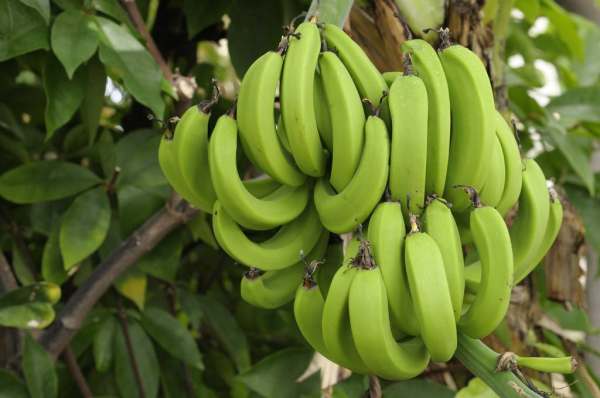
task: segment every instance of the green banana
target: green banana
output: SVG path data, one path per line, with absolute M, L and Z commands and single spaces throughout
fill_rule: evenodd
M 454 312 L 455 319 L 457 322 L 462 313 L 462 308 L 465 284 L 464 273 L 464 264 L 461 240 L 457 225 L 451 211 L 448 206 L 439 199 L 435 198 L 431 198 L 428 205 L 425 209 L 423 218 L 424 224 L 424 231 L 431 236 L 438 246 L 442 256 L 451 299 Z
M 349 293 L 352 282 L 357 273 L 358 269 L 349 263 L 358 254 L 359 248 L 359 242 L 354 238 L 348 245 L 346 254 L 344 258 L 344 263 L 337 271 L 332 281 L 323 307 L 322 320 L 322 333 L 326 351 L 331 359 L 335 362 L 357 373 L 367 374 L 371 372 L 364 363 L 356 350 L 350 325 L 349 306 Z
M 296 163 L 304 173 L 314 177 L 321 177 L 325 172 L 325 158 L 321 144 L 317 126 L 314 105 L 314 77 L 321 45 L 319 30 L 314 22 L 304 22 L 298 26 L 295 32 L 297 36 L 291 36 L 284 62 L 280 98 L 282 115 L 287 137 Z
M 405 216 L 409 213 L 420 214 L 424 205 L 426 176 L 427 146 L 428 101 L 426 88 L 422 80 L 414 75 L 404 75 L 397 78 L 391 86 L 388 100 L 392 123 L 392 131 L 389 182 L 390 193 L 393 200 L 398 200 L 402 203 Z
M 311 275 L 308 275 L 297 289 L 294 301 L 294 316 L 299 330 L 311 347 L 326 357 L 330 357 L 324 342 L 322 328 L 321 328 L 324 303 L 323 296 L 317 284 L 314 280 Z
M 474 199 L 475 207 L 470 214 L 470 228 L 472 232 L 475 247 L 479 255 L 481 267 L 481 280 L 473 302 L 468 308 L 458 323 L 460 329 L 469 336 L 475 338 L 481 338 L 487 336 L 495 330 L 505 316 L 509 306 L 511 290 L 513 285 L 513 260 L 510 235 L 502 217 L 497 210 L 489 206 L 483 206 Z
M 378 205 L 371 216 L 368 228 L 368 239 L 371 244 L 375 260 L 381 272 L 387 293 L 389 303 L 390 321 L 395 335 L 399 335 L 398 331 L 411 335 L 419 335 L 419 328 L 413 306 L 406 275 L 403 255 L 404 251 L 405 225 L 400 203 L 396 202 L 385 202 Z
M 322 223 L 330 231 L 336 233 L 345 233 L 353 230 L 367 218 L 379 201 L 385 189 L 389 167 L 389 141 L 385 124 L 378 116 L 370 116 L 365 125 L 365 143 L 359 166 L 351 180 L 341 192 L 336 193 L 325 178 L 318 179 L 314 193 L 314 201 Z
M 541 169 L 535 160 L 529 159 L 524 164 L 525 168 L 522 174 L 523 184 L 519 200 L 519 209 L 510 231 L 514 261 L 515 282 L 518 278 L 526 276 L 544 241 L 541 231 L 545 231 L 548 224 L 550 205 L 545 177 Z
M 476 54 L 466 48 L 459 45 L 453 45 L 439 52 L 439 57 L 447 79 L 449 91 L 451 115 L 451 140 L 445 191 L 445 198 L 452 202 L 454 211 L 465 211 L 469 206 L 469 198 L 461 189 L 455 188 L 455 185 L 468 185 L 480 191 L 487 175 L 489 161 L 493 146 L 494 126 L 494 100 L 490 82 L 483 64 Z
M 456 322 L 453 310 L 453 304 L 445 271 L 443 257 L 435 240 L 425 232 L 420 232 L 417 226 L 415 216 L 411 214 L 411 231 L 405 239 L 405 261 L 411 296 L 413 300 L 414 309 L 419 325 L 420 335 L 431 356 L 432 361 L 439 362 L 448 361 L 453 355 L 457 347 L 457 341 Z
M 489 163 L 490 163 L 487 177 L 482 187 L 480 195 L 482 202 L 489 206 L 496 207 L 502 196 L 505 184 L 505 168 L 504 157 L 501 144 L 498 138 L 494 136 L 493 149 Z
M 427 194 L 443 195 L 444 191 L 448 164 L 450 141 L 450 104 L 448 86 L 443 68 L 435 50 L 426 41 L 419 39 L 404 41 L 402 48 L 405 54 L 409 54 L 415 74 L 421 78 L 427 91 L 428 102 L 427 135 L 427 152 L 426 183 L 425 188 Z
M 403 75 L 403 71 L 387 71 L 389 72 L 384 72 L 383 71 L 382 76 L 388 87 L 392 85 L 396 78 Z
M 495 207 L 504 217 L 508 211 L 514 206 L 518 199 L 522 186 L 522 162 L 518 145 L 512 130 L 499 112 L 496 112 L 495 117 L 496 134 L 501 144 L 504 157 L 505 171 L 505 184 L 501 199 Z
M 320 137 L 327 149 L 331 152 L 333 149 L 333 145 L 331 121 L 331 117 L 326 98 L 323 85 L 323 78 L 321 73 L 317 72 L 314 79 L 314 101 L 316 122 Z
M 521 267 L 515 269 L 515 284 L 520 282 L 522 280 L 540 263 L 551 247 L 559 233 L 563 217 L 563 208 L 560 200 L 556 197 L 555 193 L 551 192 L 550 198 L 549 216 L 541 242 L 538 246 L 534 254 L 529 257 L 528 263 Z
M 274 102 L 283 64 L 283 59 L 281 52 L 269 51 L 254 61 L 247 71 L 241 84 L 237 104 L 237 118 L 240 136 L 245 152 L 250 154 L 251 159 L 256 162 L 256 166 L 282 184 L 293 186 L 300 186 L 305 182 L 306 176 L 299 171 L 290 155 L 286 153 L 277 136 L 274 115 Z
M 282 186 L 269 176 L 263 175 L 250 179 L 242 181 L 247 191 L 252 195 L 258 198 L 262 198 L 272 193 Z
M 266 271 L 285 268 L 297 262 L 301 253 L 308 253 L 315 246 L 323 230 L 314 207 L 311 203 L 299 217 L 289 223 L 284 225 L 270 238 L 260 243 L 254 242 L 248 238 L 240 227 L 231 217 L 222 206 L 220 202 L 216 200 L 213 212 L 213 228 L 216 240 L 221 248 L 237 261 L 250 267 L 254 266 Z
M 305 208 L 309 198 L 309 188 L 307 184 L 297 187 L 283 185 L 271 194 L 260 199 L 250 194 L 239 177 L 236 161 L 237 143 L 237 127 L 235 119 L 228 115 L 222 115 L 218 120 L 213 131 L 209 144 L 209 157 L 210 171 L 217 196 L 221 204 L 234 220 L 246 228 L 257 230 L 267 230 L 286 223 L 297 217 Z
M 322 259 L 326 249 L 329 236 L 328 231 L 323 231 L 318 242 L 306 258 L 291 266 L 283 269 L 263 272 L 258 269 L 253 268 L 246 272 L 241 282 L 240 290 L 242 298 L 247 302 L 255 306 L 268 309 L 275 309 L 288 303 L 293 299 L 304 272 L 305 263 Z
M 361 99 L 350 75 L 338 57 L 332 51 L 326 51 L 320 55 L 318 62 L 327 106 L 330 114 L 332 149 L 332 157 L 330 183 L 337 192 L 341 192 L 352 178 L 358 166 L 363 147 L 365 118 Z
M 392 380 L 402 380 L 412 378 L 418 375 L 425 369 L 429 362 L 430 356 L 420 337 L 415 337 L 399 343 L 395 341 L 390 328 L 390 317 L 388 311 L 388 296 L 386 292 L 386 286 L 379 267 L 375 266 L 374 268 L 361 269 L 357 271 L 350 288 L 349 297 L 349 311 L 352 334 L 353 339 L 359 354 L 368 368 L 381 377 Z M 440 336 L 446 335 L 447 331 L 445 330 Z
M 281 144 L 285 149 L 287 151 L 291 153 L 291 149 L 287 138 L 287 134 L 285 130 L 285 126 L 283 124 L 283 119 L 281 115 L 280 114 L 278 121 L 276 129 L 277 129 L 277 133 L 279 140 Z

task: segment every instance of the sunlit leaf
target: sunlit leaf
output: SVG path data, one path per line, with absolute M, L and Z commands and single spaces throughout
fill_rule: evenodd
M 51 38 L 52 49 L 65 68 L 68 76 L 71 80 L 75 71 L 81 64 L 89 59 L 95 53 L 98 46 L 98 39 L 95 30 L 93 17 L 82 10 L 67 10 L 57 16 L 52 27 Z
M 44 19 L 39 12 L 20 1 L 14 0 L 0 0 L 0 62 L 35 50 L 48 48 L 48 40 L 49 32 Z M 30 0 L 26 3 L 35 3 L 37 0 Z

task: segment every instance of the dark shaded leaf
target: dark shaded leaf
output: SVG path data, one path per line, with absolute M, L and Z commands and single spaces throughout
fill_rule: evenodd
M 207 244 L 213 248 L 213 249 L 218 250 L 218 244 L 214 236 L 212 227 L 209 220 L 208 214 L 203 212 L 199 212 L 199 214 L 186 224 L 192 233 L 194 240 L 197 241 L 199 240 Z
M 60 223 L 56 223 L 44 247 L 42 258 L 42 265 L 41 272 L 44 280 L 50 282 L 55 283 L 59 285 L 68 279 L 68 275 L 64 267 L 59 245 Z
M 32 398 L 53 398 L 58 396 L 58 381 L 56 372 L 52 358 L 50 356 L 43 347 L 36 342 L 29 334 L 26 334 L 24 343 L 22 363 L 22 367 L 29 392 Z
M 15 242 L 13 242 L 12 247 L 12 264 L 14 273 L 17 280 L 21 285 L 29 285 L 35 283 L 36 277 L 35 279 L 34 271 L 31 267 L 26 261 L 24 257 L 23 253 L 17 246 Z
M 27 389 L 24 383 L 12 373 L 5 369 L 0 369 L 0 398 L 29 398 L 29 393 L 28 395 Z
M 220 21 L 223 15 L 227 13 L 233 0 L 223 0 L 216 2 L 209 0 L 184 0 L 183 10 L 185 14 L 188 38 L 191 38 L 204 29 Z
M 62 214 L 65 211 L 69 204 L 69 200 L 58 200 L 54 201 L 34 203 L 30 208 L 30 224 L 35 232 L 48 236 L 50 235 L 55 224 L 60 224 L 59 221 Z
M 19 1 L 11 0 L 0 0 L 0 62 L 4 61 L 17 56 L 31 52 L 35 50 L 48 48 L 48 29 L 44 20 L 39 12 Z M 36 0 L 29 0 L 32 2 Z
M 144 222 L 159 209 L 164 206 L 166 200 L 169 194 L 169 190 L 166 186 L 162 189 L 146 189 L 140 188 L 134 185 L 126 185 L 119 188 L 117 192 L 119 211 L 119 215 L 120 231 L 123 236 L 127 236 Z
M 589 195 L 589 193 L 572 185 L 568 184 L 565 187 L 569 199 L 575 207 L 585 226 L 585 231 L 586 241 L 592 245 L 597 252 L 600 252 L 600 224 L 596 221 L 600 219 L 600 201 L 596 198 Z
M 159 279 L 169 282 L 174 282 L 176 273 L 179 268 L 181 260 L 181 255 L 183 248 L 183 239 L 181 231 L 175 231 L 170 234 L 164 239 L 151 251 L 143 256 L 137 263 L 137 268 L 147 274 Z
M 75 71 L 81 64 L 90 59 L 97 49 L 98 45 L 98 40 L 96 32 L 94 30 L 94 21 L 92 16 L 80 10 L 69 10 L 63 12 L 57 16 L 52 27 L 51 36 L 51 44 L 54 52 L 63 65 L 70 80 Z
M 145 274 L 134 268 L 126 272 L 115 281 L 115 289 L 122 295 L 135 303 L 140 310 L 143 310 L 146 296 L 147 278 Z
M 42 17 L 48 25 L 50 21 L 50 0 L 19 0 L 23 3 L 36 10 Z
M 353 4 L 354 0 L 321 0 L 317 2 L 315 1 L 312 2 L 307 15 L 314 15 L 317 13 L 321 22 L 334 24 L 343 28 L 344 22 L 349 14 Z
M 383 393 L 386 398 L 399 398 L 404 397 L 425 398 L 429 397 L 450 398 L 454 397 L 454 392 L 443 385 L 424 379 L 414 379 L 405 381 L 397 382 L 388 386 L 384 389 Z
M 109 370 L 112 364 L 114 351 L 113 350 L 115 338 L 119 326 L 118 322 L 114 316 L 109 316 L 101 322 L 94 336 L 93 343 L 93 352 L 95 367 L 98 372 L 105 372 Z
M 548 106 L 548 110 L 559 114 L 561 123 L 569 126 L 582 121 L 596 122 L 600 122 L 600 90 L 596 87 L 579 87 L 566 91 L 558 97 L 553 97 Z
M 154 130 L 137 130 L 128 134 L 117 143 L 115 164 L 120 168 L 121 172 L 117 182 L 117 186 L 133 185 L 140 188 L 151 188 L 159 186 L 168 185 L 161 171 L 158 161 L 158 148 L 161 138 L 159 133 Z
M 102 109 L 105 97 L 106 76 L 104 67 L 95 56 L 86 66 L 84 80 L 86 81 L 84 91 L 84 98 L 82 103 L 80 112 L 82 122 L 87 131 L 88 137 L 88 144 L 92 144 L 95 140 L 99 124 Z

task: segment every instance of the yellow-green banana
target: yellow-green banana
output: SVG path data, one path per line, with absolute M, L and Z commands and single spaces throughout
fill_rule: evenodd
M 399 335 L 398 331 L 411 335 L 419 335 L 419 329 L 410 294 L 404 263 L 404 242 L 406 229 L 400 202 L 385 202 L 378 205 L 371 216 L 368 228 L 368 239 L 371 245 L 376 262 L 381 272 L 387 293 L 389 305 L 390 321 L 395 335 Z
M 404 52 L 410 56 L 415 74 L 422 79 L 427 91 L 428 103 L 427 144 L 426 189 L 427 194 L 443 195 L 447 172 L 450 142 L 450 104 L 448 86 L 443 68 L 435 50 L 426 41 L 419 39 L 405 41 L 402 46 Z
M 447 79 L 450 99 L 451 119 L 451 140 L 448 167 L 445 190 L 445 196 L 453 205 L 454 211 L 464 211 L 470 206 L 468 195 L 454 185 L 468 185 L 480 191 L 487 175 L 490 156 L 493 147 L 494 127 L 493 121 L 495 112 L 493 95 L 490 82 L 484 66 L 478 56 L 466 48 L 459 45 L 453 45 L 439 52 L 439 57 Z
M 297 186 L 304 184 L 306 176 L 300 172 L 289 154 L 285 152 L 277 136 L 274 114 L 274 101 L 280 78 L 283 62 L 282 52 L 269 51 L 254 61 L 247 71 L 241 84 L 237 104 L 237 118 L 240 136 L 245 152 L 250 153 L 253 161 L 257 162 L 256 166 L 282 184 Z
M 401 71 L 390 71 L 382 73 L 383 78 L 389 88 L 393 83 L 394 81 L 397 77 L 402 76 L 403 72 Z
M 460 318 L 462 311 L 462 307 L 465 283 L 464 276 L 464 264 L 462 246 L 458 228 L 451 211 L 447 205 L 438 199 L 431 198 L 425 210 L 423 219 L 425 232 L 431 236 L 438 246 L 442 256 L 456 322 Z
M 397 78 L 391 86 L 389 96 L 389 106 L 392 124 L 391 154 L 389 180 L 389 187 L 392 199 L 398 200 L 402 203 L 405 216 L 410 212 L 420 214 L 424 205 L 427 155 L 427 145 L 428 101 L 426 88 L 422 80 L 414 75 L 404 75 Z
M 323 85 L 323 79 L 320 72 L 316 72 L 314 80 L 314 98 L 315 114 L 318 131 L 322 141 L 326 148 L 331 152 L 333 148 L 332 132 L 330 111 L 329 111 Z
M 496 207 L 503 217 L 514 206 L 518 199 L 522 186 L 522 167 L 523 167 L 517 142 L 515 138 L 512 130 L 499 112 L 496 112 L 495 117 L 496 134 L 501 144 L 504 158 L 505 170 L 505 182 L 502 196 Z
M 325 346 L 322 329 L 322 318 L 324 303 L 323 296 L 317 284 L 310 274 L 297 289 L 294 301 L 294 316 L 298 327 L 301 333 L 311 347 L 326 357 L 330 357 Z
M 505 184 L 505 170 L 504 156 L 501 144 L 498 138 L 494 136 L 493 141 L 493 150 L 489 162 L 488 174 L 481 190 L 480 196 L 483 203 L 489 206 L 496 207 L 502 196 Z
M 316 68 L 321 45 L 319 30 L 314 22 L 304 22 L 298 26 L 295 32 L 296 36 L 291 36 L 284 62 L 280 97 L 282 114 L 286 133 L 295 162 L 304 173 L 314 177 L 321 177 L 325 172 L 325 159 L 317 126 L 314 105 L 314 81 Z
M 337 192 L 341 192 L 353 177 L 360 160 L 361 153 L 363 148 L 365 118 L 361 99 L 350 75 L 338 57 L 332 51 L 326 51 L 319 56 L 319 66 L 326 102 L 330 115 L 332 145 L 333 143 L 330 183 Z
M 309 198 L 309 187 L 305 184 L 298 187 L 282 186 L 272 193 L 263 198 L 258 198 L 249 193 L 239 176 L 236 160 L 237 146 L 237 125 L 235 119 L 228 115 L 222 115 L 218 120 L 210 139 L 209 148 L 209 155 L 210 171 L 217 196 L 222 206 L 234 220 L 246 228 L 257 230 L 266 230 L 287 223 L 297 217 L 305 208 Z
M 330 185 L 326 178 L 322 178 L 317 182 L 314 193 L 314 201 L 322 223 L 329 231 L 337 233 L 343 233 L 352 231 L 367 218 L 379 201 L 385 189 L 389 167 L 389 141 L 385 124 L 378 116 L 370 116 L 365 125 L 365 143 L 360 162 L 355 174 L 345 188 L 337 194 Z
M 244 186 L 250 194 L 258 198 L 264 197 L 272 193 L 281 187 L 281 185 L 269 176 L 264 175 L 243 181 Z
M 349 311 L 353 339 L 359 354 L 368 368 L 376 374 L 386 379 L 395 380 L 402 380 L 412 378 L 420 374 L 427 366 L 430 356 L 420 337 L 414 337 L 399 343 L 395 340 L 390 328 L 390 316 L 388 310 L 388 297 L 385 284 L 378 266 L 371 269 L 358 269 L 352 282 L 349 295 Z
M 418 321 L 421 337 L 431 356 L 432 361 L 441 362 L 447 361 L 453 356 L 457 346 L 456 322 L 453 310 L 453 305 L 444 266 L 443 257 L 437 244 L 431 236 L 424 232 L 419 232 L 415 219 L 411 219 L 411 231 L 405 239 L 405 260 L 408 280 L 415 313 Z
M 241 228 L 228 214 L 217 200 L 213 210 L 213 230 L 220 247 L 234 259 L 245 265 L 252 267 L 258 267 L 263 270 L 273 270 L 285 268 L 297 262 L 301 253 L 309 253 L 317 242 L 322 232 L 322 227 L 313 205 L 309 205 L 299 217 L 289 223 L 282 226 L 271 238 L 259 243 L 252 241 L 246 236 Z

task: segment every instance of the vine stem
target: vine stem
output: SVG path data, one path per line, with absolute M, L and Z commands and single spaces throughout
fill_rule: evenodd
M 67 346 L 63 354 L 67 367 L 69 371 L 76 383 L 81 393 L 84 398 L 94 398 L 91 390 L 85 379 L 85 378 L 78 364 L 75 356 L 70 346 Z

